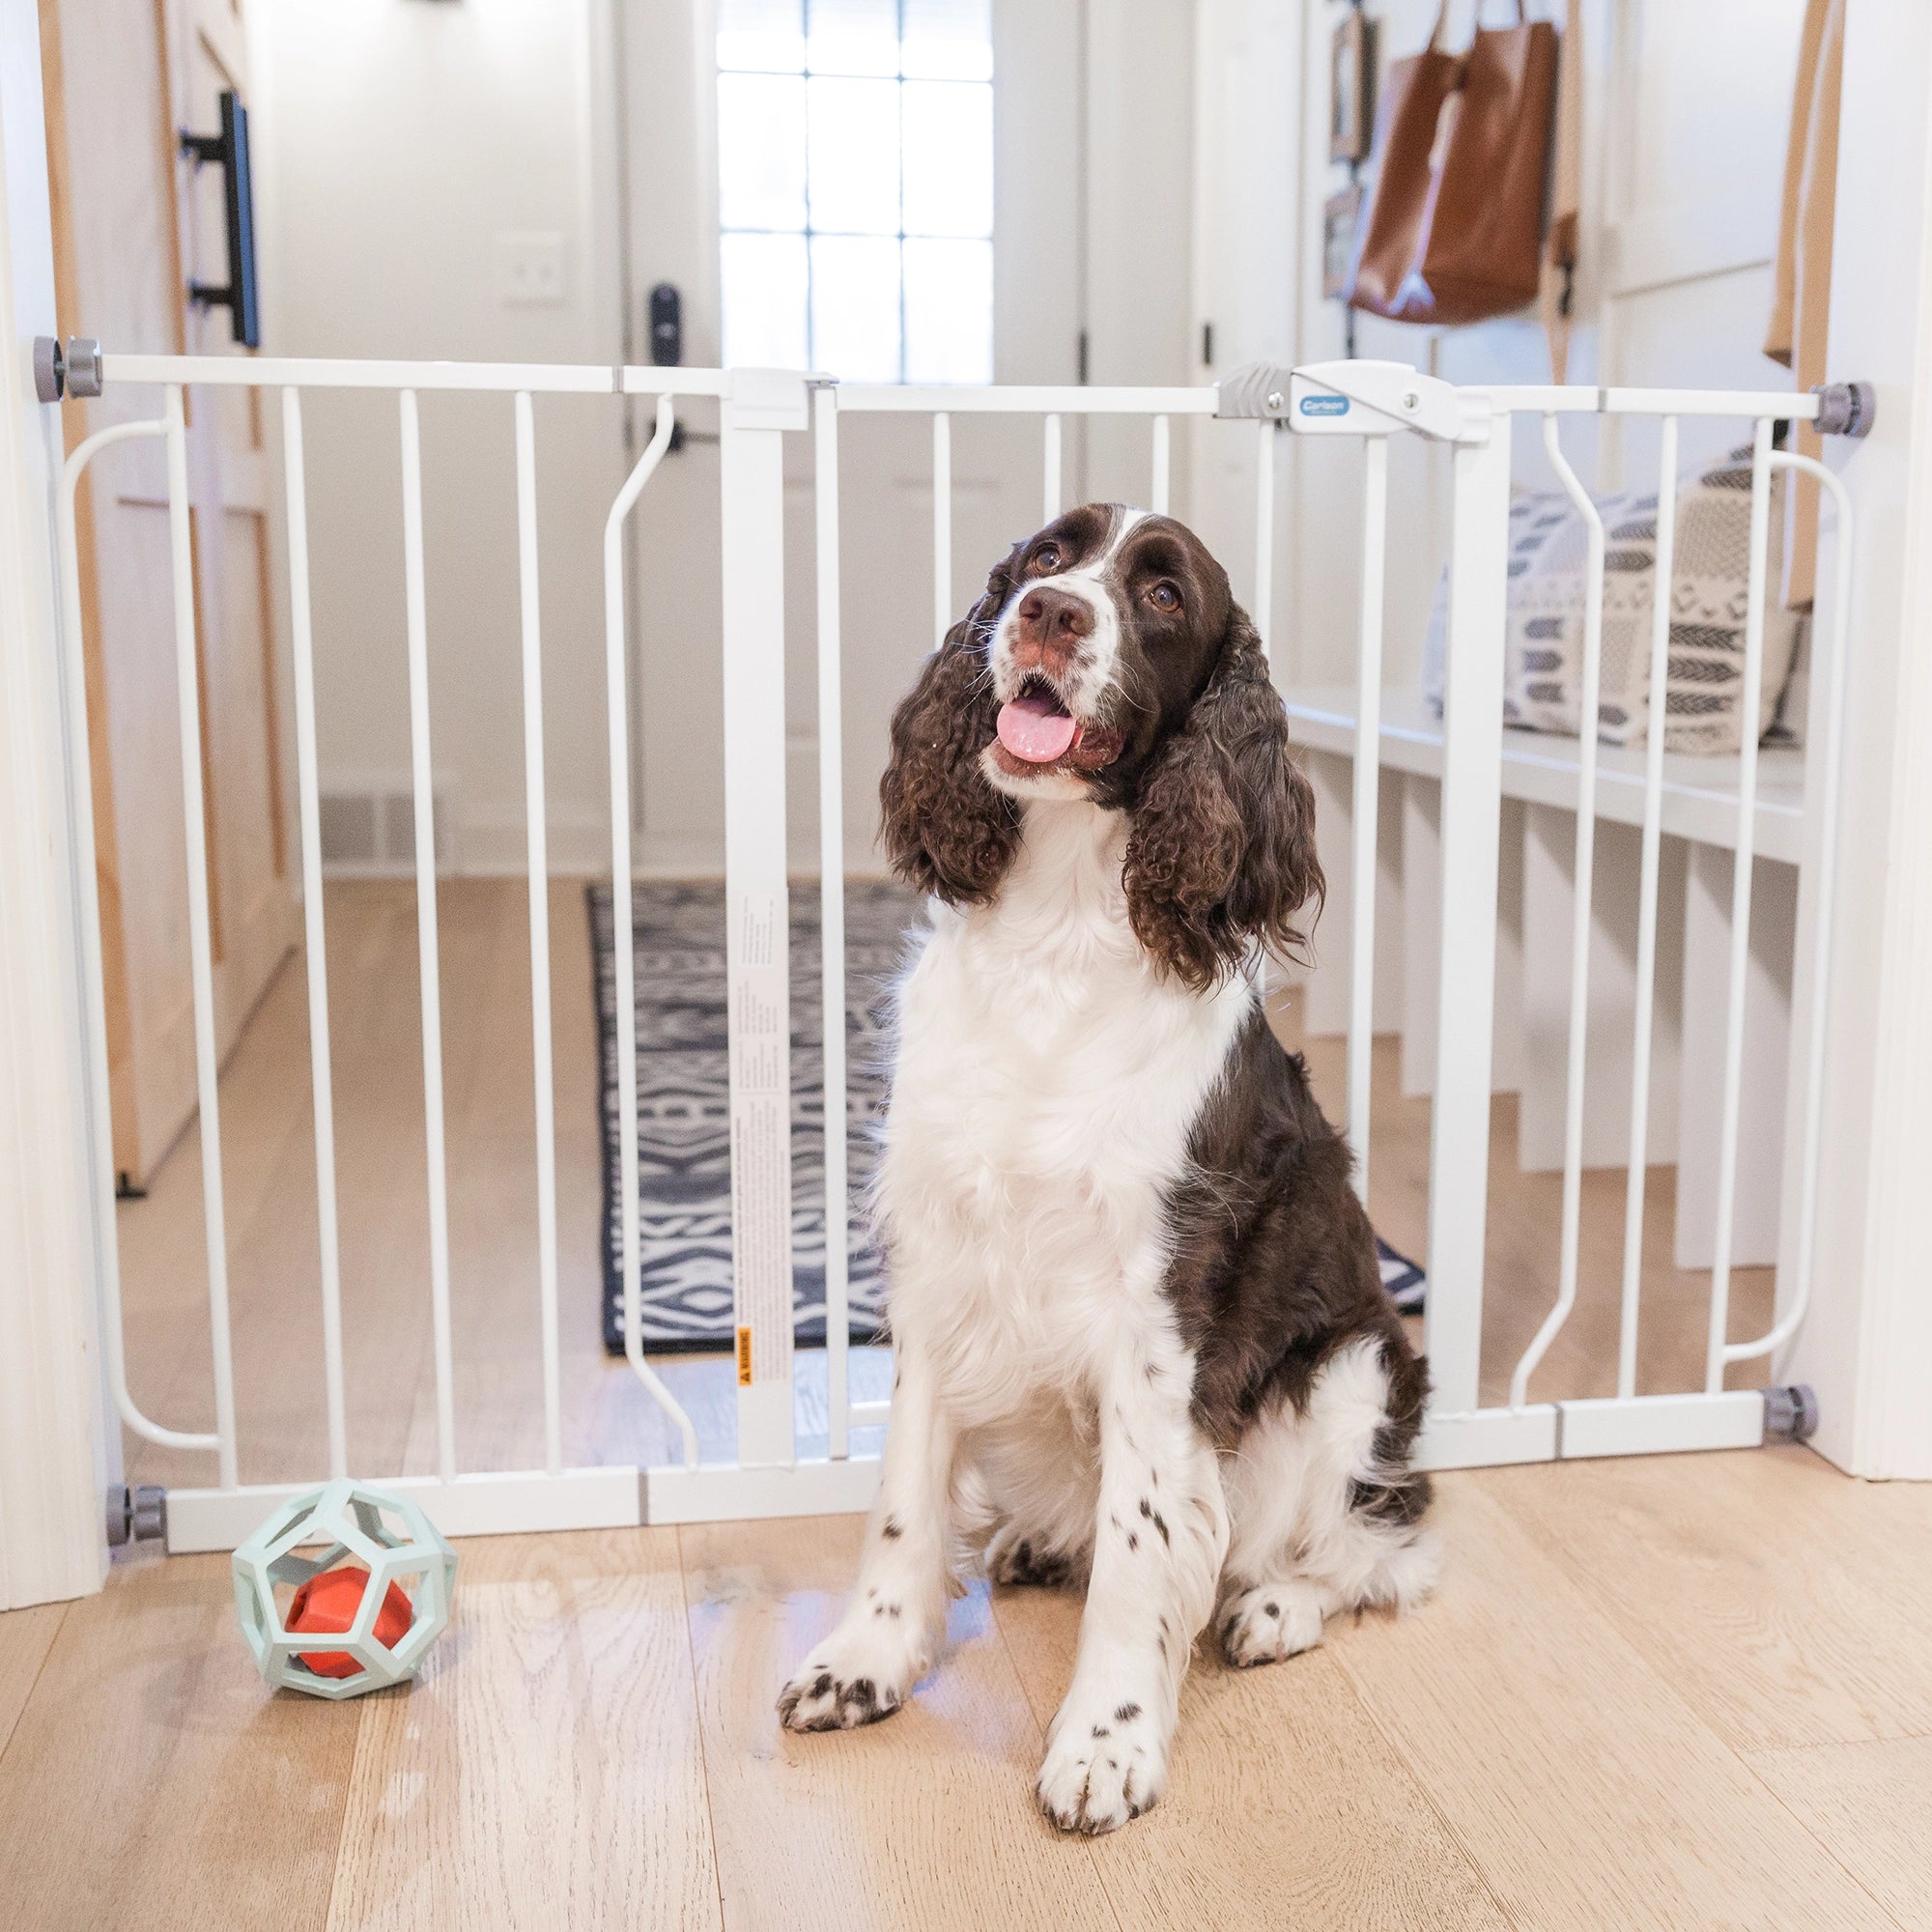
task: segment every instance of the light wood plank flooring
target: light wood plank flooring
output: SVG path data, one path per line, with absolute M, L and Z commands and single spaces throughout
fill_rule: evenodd
M 1722 1455 L 1459 1473 L 1441 1481 L 1445 1585 L 1417 1615 L 1331 1625 L 1325 1645 L 1287 1664 L 1236 1673 L 1202 1656 L 1189 1677 L 1170 1795 L 1140 1822 L 1103 1842 L 1059 1838 L 1030 1805 L 1042 1731 L 1070 1672 L 1080 1605 L 1068 1595 L 973 1588 L 953 1605 L 946 1655 L 906 1711 L 863 1734 L 798 1739 L 779 1731 L 771 1703 L 787 1669 L 837 1613 L 860 1541 L 856 1519 L 466 1542 L 452 1626 L 413 1686 L 342 1706 L 264 1692 L 235 1628 L 224 1558 L 143 1558 L 119 1566 L 99 1598 L 0 1617 L 0 1923 L 39 1932 L 128 1927 L 878 1927 L 1541 1928 L 1733 1927 L 1764 1932 L 1932 1927 L 1932 1656 L 1921 1608 L 1932 1589 L 1932 1487 L 1861 1486 L 1789 1447 Z
M 974 1586 L 954 1605 L 945 1657 L 905 1713 L 853 1737 L 788 1738 L 771 1715 L 777 1685 L 838 1611 L 858 1549 L 853 1519 L 467 1542 L 451 1628 L 412 1687 L 342 1706 L 264 1693 L 235 1627 L 225 1559 L 130 1556 L 98 1598 L 0 1617 L 0 1927 L 64 1927 L 1106 1926 L 1926 1928 L 1932 1849 L 1932 1489 L 1855 1484 L 1800 1448 L 1725 1455 L 1458 1473 L 1440 1483 L 1447 1580 L 1421 1614 L 1334 1626 L 1325 1646 L 1286 1665 L 1236 1674 L 1203 1657 L 1189 1680 L 1170 1796 L 1108 1841 L 1062 1840 L 1032 1811 L 1031 1778 L 1078 1635 L 1075 1599 Z M 434 1441 L 412 895 L 406 885 L 329 889 L 352 1460 L 375 1475 L 430 1467 Z M 526 935 L 518 887 L 463 881 L 445 887 L 444 990 L 460 1455 L 467 1467 L 529 1465 L 540 1460 Z M 243 1479 L 303 1479 L 324 1460 L 304 988 L 298 961 L 276 982 L 223 1079 Z M 598 1344 L 593 1022 L 581 888 L 559 881 L 553 895 L 566 1451 L 573 1460 L 658 1460 L 672 1446 L 655 1408 Z M 122 1208 L 131 1374 L 137 1398 L 164 1422 L 200 1428 L 211 1410 L 197 1149 L 190 1138 L 147 1198 Z M 1552 1293 L 1556 1178 L 1516 1174 L 1510 1101 L 1495 1103 L 1485 1382 L 1493 1399 Z M 1536 1385 L 1539 1394 L 1602 1393 L 1613 1351 L 1622 1176 L 1586 1179 L 1583 1297 Z M 1688 1385 L 1702 1358 L 1703 1282 L 1668 1266 L 1668 1172 L 1656 1171 L 1644 1279 L 1644 1386 Z M 1399 1098 L 1391 1054 L 1378 1056 L 1373 1211 L 1392 1241 L 1421 1250 L 1428 1107 Z M 724 1363 L 688 1357 L 666 1364 L 715 1452 L 728 1448 L 732 1392 Z M 207 1482 L 207 1460 L 128 1444 L 134 1480 Z M 802 1431 L 823 1430 L 823 1356 L 803 1357 Z M 1764 1319 L 1769 1284 L 1740 1277 L 1734 1334 Z M 1313 1042 L 1310 1062 L 1331 1103 L 1340 1085 L 1339 1042 Z M 884 1393 L 885 1356 L 862 1352 L 859 1393 Z

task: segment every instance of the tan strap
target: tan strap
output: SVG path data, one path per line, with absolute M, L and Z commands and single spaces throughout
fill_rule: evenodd
M 1779 236 L 1774 266 L 1773 302 L 1764 347 L 1766 356 L 1788 367 L 1792 363 L 1794 347 L 1796 269 L 1805 161 L 1814 115 L 1819 67 L 1831 0 L 1808 0 L 1802 29 L 1780 203 Z
M 1799 190 L 1792 270 L 1793 283 L 1791 342 L 1794 386 L 1804 391 L 1827 380 L 1842 62 L 1846 0 L 1821 0 L 1822 23 L 1808 99 L 1804 101 L 1805 147 Z M 1785 503 L 1786 524 L 1780 568 L 1780 596 L 1788 609 L 1811 605 L 1815 589 L 1819 507 L 1818 485 L 1802 472 L 1791 477 Z M 1794 423 L 1792 444 L 1797 453 L 1817 458 L 1822 450 L 1816 432 L 1810 425 Z
M 1447 22 L 1450 0 L 1443 0 L 1428 43 L 1428 51 L 1438 51 L 1443 30 Z M 1481 31 L 1483 0 L 1477 0 L 1474 19 L 1472 23 L 1472 35 Z M 1516 0 L 1519 26 L 1526 24 L 1525 0 Z

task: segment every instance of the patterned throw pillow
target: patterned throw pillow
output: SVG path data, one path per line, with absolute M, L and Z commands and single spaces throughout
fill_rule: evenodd
M 1747 445 L 1683 479 L 1679 485 L 1665 715 L 1665 749 L 1673 753 L 1721 754 L 1739 752 L 1752 455 Z M 1517 492 L 1511 504 L 1503 713 L 1509 725 L 1575 736 L 1578 726 L 1587 533 L 1582 519 L 1562 493 Z M 1596 499 L 1605 526 L 1603 651 L 1598 728 L 1601 742 L 1638 747 L 1646 742 L 1649 713 L 1648 676 L 1655 568 L 1657 497 L 1655 493 L 1618 493 Z M 1783 478 L 1773 474 L 1760 735 L 1795 742 L 1777 723 L 1786 687 L 1800 653 L 1806 619 L 1778 604 Z M 1448 592 L 1446 569 L 1438 580 L 1425 649 L 1423 691 L 1439 714 L 1442 707 Z M 1803 707 L 1792 702 L 1781 707 L 1795 722 Z

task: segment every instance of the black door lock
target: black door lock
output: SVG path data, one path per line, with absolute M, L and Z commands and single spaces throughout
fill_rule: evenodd
M 682 307 L 680 290 L 668 282 L 660 282 L 651 289 L 648 298 L 648 326 L 651 362 L 657 366 L 674 366 L 682 363 Z

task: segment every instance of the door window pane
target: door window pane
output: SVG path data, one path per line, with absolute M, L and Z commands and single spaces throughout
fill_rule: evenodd
M 905 381 L 931 384 L 989 384 L 992 380 L 992 245 L 990 241 L 959 241 L 908 238 L 903 244 Z
M 805 49 L 803 0 L 718 0 L 718 66 L 724 71 L 741 70 L 795 73 L 803 69 Z
M 724 327 L 723 356 L 727 367 L 810 368 L 807 301 L 808 276 L 807 246 L 803 235 L 740 234 L 721 237 L 721 284 Z
M 808 102 L 808 162 L 810 223 L 814 231 L 896 236 L 900 231 L 899 155 L 900 83 L 895 79 L 813 78 L 806 82 Z
M 900 243 L 896 238 L 813 236 L 810 242 L 812 352 L 814 365 L 852 382 L 893 383 L 901 380 L 900 309 Z
M 990 0 L 717 0 L 719 163 L 724 351 L 725 362 L 810 369 L 854 381 L 987 382 L 992 374 L 993 99 Z
M 993 72 L 990 0 L 904 0 L 902 62 L 900 71 L 908 77 L 990 80 Z
M 985 83 L 907 82 L 903 84 L 904 229 L 907 234 L 972 237 L 992 236 L 992 88 Z
M 811 0 L 806 64 L 811 72 L 819 74 L 893 76 L 899 73 L 899 39 L 897 0 Z
M 720 216 L 723 229 L 802 230 L 806 221 L 806 82 L 799 76 L 725 73 L 719 75 Z

